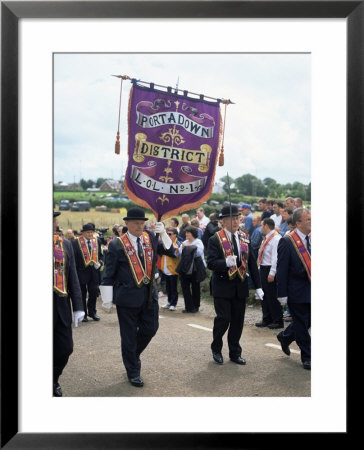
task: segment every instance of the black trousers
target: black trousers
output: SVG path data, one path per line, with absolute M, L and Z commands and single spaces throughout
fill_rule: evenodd
M 177 304 L 178 298 L 177 283 L 178 279 L 178 275 L 165 275 L 166 284 L 166 288 L 168 299 L 168 301 L 171 305 L 176 306 Z
M 53 333 L 53 381 L 58 383 L 58 380 L 68 362 L 69 358 L 73 351 L 73 345 L 72 330 L 71 325 L 66 327 L 57 315 L 54 320 Z
M 180 275 L 180 281 L 184 299 L 185 305 L 185 309 L 189 311 L 200 308 L 200 283 L 196 281 L 196 274 L 192 272 L 192 275 Z
M 264 294 L 264 299 L 261 303 L 263 315 L 263 321 L 269 324 L 272 323 L 278 323 L 283 324 L 283 311 L 282 307 L 277 298 L 277 289 L 276 278 L 272 283 L 267 280 L 271 266 L 260 266 L 259 270 L 262 287 Z
M 158 313 L 159 309 L 157 301 L 153 300 L 152 308 L 148 308 L 147 301 L 148 290 L 142 287 L 146 292 L 145 303 L 139 308 L 129 308 L 117 306 L 117 312 L 119 323 L 121 339 L 121 350 L 122 358 L 128 377 L 132 378 L 140 376 L 141 364 L 139 357 L 158 330 Z
M 278 335 L 288 346 L 295 340 L 301 351 L 301 358 L 302 362 L 307 361 L 311 361 L 311 337 L 309 333 L 309 330 L 311 326 L 311 303 L 293 303 L 288 301 L 288 305 L 292 316 L 292 321 L 285 330 L 281 331 Z
M 82 284 L 80 283 L 83 305 L 85 314 L 92 315 L 96 314 L 96 302 L 99 292 L 99 284 L 96 280 L 92 279 L 88 283 Z M 86 303 L 87 292 L 88 294 L 88 298 Z
M 211 345 L 212 352 L 221 352 L 223 345 L 223 337 L 226 331 L 229 329 L 227 338 L 229 350 L 229 358 L 235 358 L 241 356 L 242 349 L 239 343 L 242 333 L 244 322 L 246 302 L 246 298 L 226 298 L 214 297 L 214 304 L 216 315 L 213 328 L 213 341 Z

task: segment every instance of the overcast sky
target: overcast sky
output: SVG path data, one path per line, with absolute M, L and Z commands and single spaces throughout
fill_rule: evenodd
M 137 79 L 175 87 L 179 77 L 179 88 L 217 98 L 231 99 L 235 104 L 228 106 L 225 131 L 225 166 L 217 167 L 215 181 L 228 174 L 234 179 L 249 172 L 261 179 L 271 177 L 281 184 L 297 181 L 307 184 L 311 181 L 310 158 L 310 55 L 306 54 L 55 54 L 54 59 L 54 182 L 77 182 L 82 178 L 95 180 L 100 177 L 118 179 L 125 172 L 127 163 L 127 106 L 131 84 L 128 80 L 123 82 L 120 132 L 121 136 L 121 155 L 115 155 L 114 148 L 118 123 L 120 80 L 110 75 L 115 74 L 124 74 Z

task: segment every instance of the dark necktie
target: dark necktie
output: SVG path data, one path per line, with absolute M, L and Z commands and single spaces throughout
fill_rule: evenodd
M 89 253 L 91 256 L 91 243 L 89 239 L 87 242 Z
M 311 256 L 311 247 L 310 242 L 308 234 L 305 239 L 306 239 L 307 249 L 308 252 Z
M 143 251 L 141 243 L 139 236 L 137 239 L 138 255 L 140 260 L 143 267 L 144 268 L 145 268 L 144 259 Z
M 233 233 L 232 237 L 234 252 L 234 256 L 235 254 L 237 256 L 237 260 L 236 260 L 238 268 L 240 265 L 240 261 L 238 247 L 236 240 L 236 237 Z

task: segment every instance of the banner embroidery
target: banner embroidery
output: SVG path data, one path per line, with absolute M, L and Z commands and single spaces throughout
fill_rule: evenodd
M 220 101 L 212 102 L 174 93 L 170 90 L 167 92 L 158 90 L 153 87 L 146 87 L 138 85 L 137 81 L 133 80 L 133 86 L 130 93 L 129 106 L 129 124 L 128 163 L 124 183 L 126 193 L 136 204 L 151 209 L 158 220 L 163 220 L 183 210 L 192 209 L 208 199 L 212 191 L 219 147 L 222 124 L 220 110 Z

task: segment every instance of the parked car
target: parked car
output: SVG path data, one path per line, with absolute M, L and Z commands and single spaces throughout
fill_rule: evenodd
M 64 199 L 60 201 L 59 210 L 70 210 L 71 206 L 71 204 L 69 200 L 66 200 Z
M 71 211 L 89 211 L 91 206 L 89 201 L 77 201 L 72 204 Z

